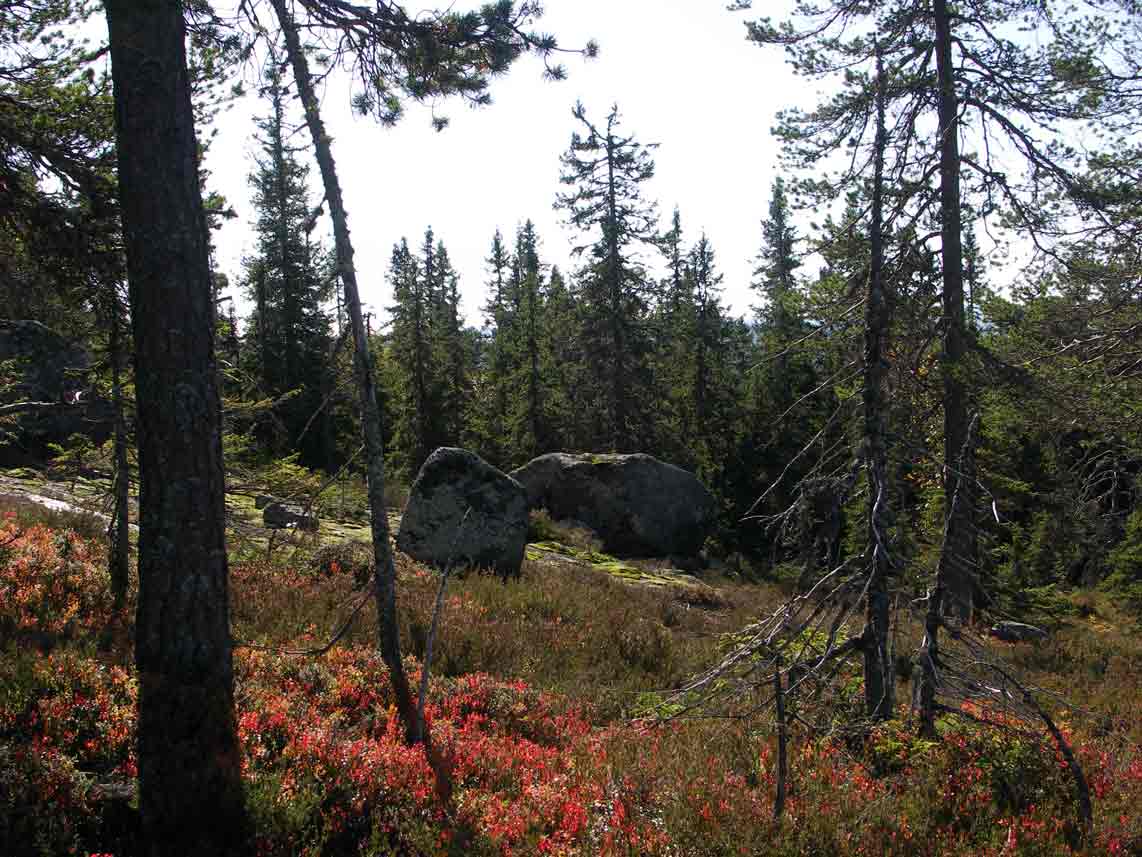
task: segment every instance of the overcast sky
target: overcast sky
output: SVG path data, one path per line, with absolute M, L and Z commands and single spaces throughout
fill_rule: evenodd
M 657 200 L 664 229 L 674 206 L 679 205 L 688 242 L 705 230 L 714 246 L 725 287 L 724 297 L 737 315 L 748 312 L 752 297 L 748 286 L 773 178 L 778 168 L 778 150 L 770 132 L 777 111 L 805 89 L 790 73 L 779 50 L 763 49 L 745 40 L 745 14 L 726 12 L 726 0 L 549 0 L 540 28 L 555 34 L 565 48 L 596 38 L 602 50 L 597 60 L 568 59 L 568 80 L 544 82 L 540 61 L 526 57 L 492 85 L 493 104 L 476 110 L 452 100 L 436 106 L 452 120 L 444 132 L 432 131 L 429 108 L 412 105 L 398 127 L 386 129 L 351 113 L 345 81 L 329 85 L 322 105 L 345 193 L 363 300 L 381 312 L 392 300 L 385 276 L 392 245 L 404 235 L 416 247 L 429 223 L 444 242 L 460 275 L 466 317 L 477 324 L 484 297 L 484 259 L 497 226 L 509 237 L 526 217 L 535 221 L 542 241 L 541 257 L 567 271 L 574 237 L 552 206 L 559 184 L 559 155 L 567 149 L 575 123 L 570 111 L 578 98 L 592 118 L 601 122 L 613 102 L 619 104 L 625 131 L 645 143 L 657 142 L 657 175 L 646 187 L 647 198 Z M 253 248 L 249 225 L 253 217 L 246 178 L 253 163 L 252 119 L 266 108 L 252 97 L 236 104 L 217 121 L 219 133 L 207 156 L 212 188 L 223 191 L 239 215 L 216 235 L 218 267 L 235 281 L 240 276 L 241 258 Z M 765 1 L 765 13 L 777 14 L 786 3 Z M 311 175 L 316 200 L 319 179 L 315 165 Z

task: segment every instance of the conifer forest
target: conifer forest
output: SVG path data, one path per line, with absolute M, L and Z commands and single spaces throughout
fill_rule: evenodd
M 1142 855 L 1142 6 L 1135 0 L 783 0 L 771 2 L 461 0 L 432 10 L 392 0 L 0 0 L 0 857 L 351 856 Z

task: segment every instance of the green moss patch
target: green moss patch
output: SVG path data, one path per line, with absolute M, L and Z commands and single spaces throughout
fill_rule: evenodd
M 625 582 L 654 586 L 682 586 L 715 592 L 711 587 L 689 574 L 672 569 L 647 569 L 618 559 L 602 552 L 578 549 L 556 542 L 545 541 L 528 545 L 526 557 L 532 561 L 540 561 L 555 556 L 605 573 Z

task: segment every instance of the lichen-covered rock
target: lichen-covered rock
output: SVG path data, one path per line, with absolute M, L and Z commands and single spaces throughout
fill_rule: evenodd
M 445 566 L 494 569 L 502 577 L 517 576 L 524 557 L 528 524 L 526 493 L 520 484 L 470 451 L 456 448 L 440 447 L 422 465 L 411 488 L 409 500 L 402 518 L 396 544 L 400 550 L 417 560 L 441 568 Z
M 270 502 L 263 510 L 263 523 L 265 527 L 272 529 L 282 529 L 295 528 L 307 531 L 316 532 L 320 526 L 317 516 L 312 514 L 307 514 L 303 507 L 279 502 Z
M 538 457 L 510 474 L 526 488 L 529 508 L 545 508 L 552 518 L 581 520 L 599 536 L 607 552 L 623 556 L 661 557 L 697 555 L 715 521 L 716 505 L 713 496 L 692 473 L 644 454 L 578 454 L 552 453 Z

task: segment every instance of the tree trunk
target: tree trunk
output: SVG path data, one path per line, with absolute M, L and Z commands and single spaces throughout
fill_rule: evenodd
M 891 718 L 894 702 L 894 674 L 889 647 L 890 606 L 888 583 L 891 569 L 887 548 L 887 509 L 889 501 L 887 479 L 887 449 L 884 381 L 890 321 L 884 273 L 883 210 L 883 172 L 886 144 L 884 90 L 884 77 L 878 50 L 877 62 L 876 133 L 870 233 L 871 253 L 865 315 L 864 386 L 863 393 L 866 470 L 868 482 L 868 520 L 865 552 L 868 558 L 870 579 L 868 589 L 863 649 L 866 711 L 875 720 Z
M 788 771 L 787 751 L 788 737 L 782 673 L 783 662 L 779 653 L 774 661 L 774 687 L 775 717 L 777 729 L 777 756 L 776 789 L 773 811 L 773 819 L 778 822 L 783 814 L 786 798 Z
M 125 406 L 122 387 L 122 377 L 125 366 L 125 353 L 121 333 L 122 322 L 118 297 L 115 285 L 111 283 L 109 305 L 109 345 L 112 376 L 112 401 L 114 412 L 114 478 L 113 489 L 114 501 L 112 518 L 109 569 L 114 606 L 117 614 L 125 605 L 129 581 L 129 499 L 130 480 Z
M 295 25 L 283 0 L 271 0 L 284 35 L 287 51 L 314 145 L 334 228 L 335 250 L 355 345 L 355 361 L 366 451 L 372 537 L 376 569 L 376 591 L 381 655 L 389 670 L 397 708 L 409 742 L 429 741 L 427 726 L 422 736 L 418 727 L 415 704 L 402 661 L 396 612 L 396 577 L 390 542 L 384 495 L 384 455 L 380 415 L 367 338 L 362 314 L 347 218 L 329 139 L 322 122 L 307 60 L 300 43 Z
M 106 0 L 114 90 L 120 194 L 129 281 L 135 354 L 140 485 L 139 595 L 136 625 L 139 797 L 143 841 L 140 853 L 154 855 L 247 854 L 248 837 L 234 708 L 220 411 L 214 350 L 215 314 L 209 265 L 208 233 L 199 188 L 197 149 L 186 65 L 183 8 L 177 0 Z
M 944 389 L 944 492 L 947 533 L 937 572 L 944 592 L 943 614 L 961 623 L 971 621 L 976 536 L 972 523 L 971 485 L 961 478 L 960 458 L 964 457 L 969 421 L 965 362 L 966 344 L 961 213 L 958 100 L 953 81 L 951 26 L 946 0 L 933 0 L 938 90 L 938 109 L 940 144 L 940 176 L 943 309 L 943 347 L 941 361 Z M 958 495 L 959 499 L 953 508 L 952 497 Z

